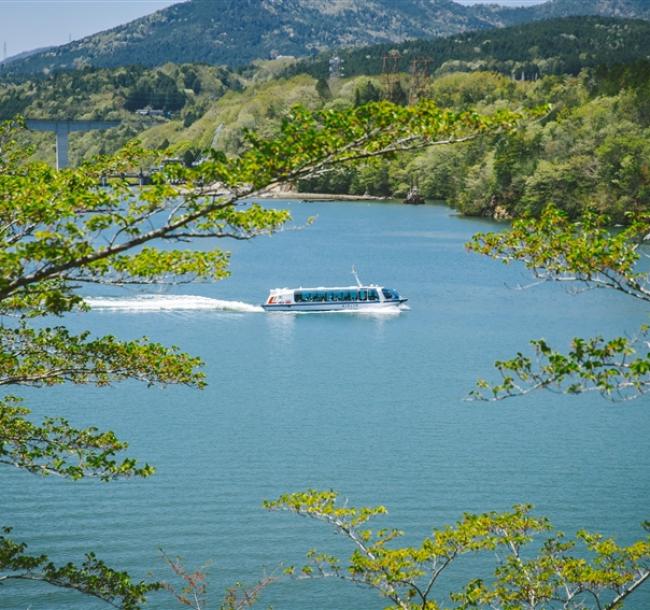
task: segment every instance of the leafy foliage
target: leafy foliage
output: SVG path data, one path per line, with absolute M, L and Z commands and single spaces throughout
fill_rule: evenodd
M 639 240 L 646 236 L 650 227 L 650 215 L 631 216 L 631 223 L 623 230 L 612 233 L 609 227 L 611 222 L 608 217 L 589 212 L 578 221 L 571 221 L 567 214 L 550 205 L 539 219 L 523 219 L 514 222 L 511 230 L 501 233 L 476 234 L 467 246 L 469 250 L 490 256 L 505 263 L 521 260 L 539 281 L 579 282 L 587 286 L 613 289 L 645 301 L 650 301 L 649 277 L 647 273 L 634 271 L 639 258 Z
M 177 348 L 168 348 L 156 343 L 150 343 L 145 339 L 123 342 L 112 336 L 105 336 L 98 339 L 89 339 L 89 332 L 74 335 L 63 327 L 32 329 L 22 323 L 16 328 L 0 328 L 0 342 L 6 350 L 0 359 L 0 386 L 12 385 L 47 386 L 69 382 L 80 384 L 93 383 L 98 386 L 107 385 L 113 381 L 132 379 L 150 384 L 180 383 L 199 387 L 203 386 L 203 374 L 195 371 L 200 361 L 179 352 Z
M 185 104 L 186 99 L 184 93 L 178 89 L 176 84 L 173 79 L 162 72 L 157 72 L 154 78 L 141 78 L 128 93 L 124 105 L 127 110 L 133 111 L 148 106 L 169 111 L 176 111 L 181 109 Z M 196 77 L 188 83 L 194 86 L 197 81 Z M 187 80 L 187 72 L 184 81 L 184 85 Z
M 605 397 L 615 400 L 629 400 L 647 392 L 650 387 L 650 352 L 636 354 L 647 346 L 647 332 L 644 328 L 642 337 L 631 340 L 622 336 L 606 341 L 602 336 L 589 339 L 573 338 L 569 352 L 565 354 L 555 351 L 543 339 L 531 341 L 536 359 L 518 352 L 513 359 L 495 362 L 495 366 L 502 377 L 501 384 L 493 385 L 484 380 L 477 381 L 477 389 L 471 393 L 472 397 L 482 399 L 496 399 L 522 395 L 541 388 L 556 389 L 572 395 L 596 390 Z M 487 397 L 482 390 L 488 391 Z
M 539 220 L 523 219 L 515 222 L 511 230 L 501 233 L 476 234 L 467 245 L 468 249 L 508 263 L 519 261 L 532 271 L 538 281 L 578 282 L 586 288 L 609 288 L 643 301 L 650 301 L 649 273 L 635 270 L 639 255 L 639 243 L 650 231 L 650 221 L 647 215 L 633 216 L 628 227 L 615 233 L 608 229 L 608 217 L 588 212 L 579 222 L 572 222 L 566 214 L 549 206 Z M 496 399 L 525 394 L 540 388 L 558 389 L 571 394 L 594 391 L 617 400 L 632 399 L 650 389 L 650 353 L 647 349 L 647 327 L 642 327 L 640 336 L 636 340 L 623 337 L 606 340 L 601 337 L 589 339 L 573 338 L 570 351 L 565 354 L 555 351 L 543 340 L 532 341 L 536 359 L 518 353 L 513 359 L 495 362 L 502 379 L 500 384 L 493 385 L 481 379 L 471 396 L 484 399 Z
M 46 418 L 41 425 L 36 425 L 25 418 L 31 411 L 22 406 L 19 398 L 6 395 L 0 403 L 0 464 L 11 465 L 37 474 L 46 475 L 54 474 L 75 480 L 85 477 L 96 477 L 103 481 L 132 476 L 148 476 L 155 471 L 150 465 L 136 466 L 135 460 L 126 458 L 119 462 L 114 459 L 116 453 L 123 451 L 128 447 L 127 443 L 119 441 L 112 432 L 100 432 L 96 428 L 74 429 L 67 420 L 60 418 Z
M 424 100 L 415 106 L 404 107 L 388 102 L 371 103 L 348 111 L 327 110 L 312 112 L 298 107 L 282 121 L 279 137 L 265 141 L 249 131 L 247 137 L 251 147 L 238 159 L 237 166 L 244 180 L 250 180 L 257 188 L 266 187 L 274 181 L 290 181 L 342 164 L 378 157 L 384 157 L 400 152 L 425 148 L 431 146 L 472 140 L 481 132 L 512 128 L 523 115 L 507 111 L 497 111 L 491 116 L 482 116 L 470 111 L 460 112 L 441 110 L 430 100 Z
M 369 529 L 366 525 L 371 519 L 387 512 L 385 507 L 354 507 L 339 503 L 336 492 L 309 490 L 282 496 L 276 500 L 265 502 L 265 508 L 275 511 L 287 511 L 325 523 L 352 543 L 354 549 L 348 561 L 343 563 L 338 557 L 313 550 L 308 552 L 308 563 L 301 567 L 288 567 L 285 573 L 296 578 L 337 578 L 374 589 L 392 604 L 388 607 L 403 610 L 435 610 L 444 607 L 443 594 L 437 591 L 443 576 L 451 566 L 466 556 L 481 553 L 498 557 L 494 574 L 472 580 L 462 590 L 449 595 L 458 608 L 528 609 L 557 608 L 581 610 L 592 607 L 602 610 L 620 608 L 624 599 L 649 578 L 650 539 L 641 540 L 625 548 L 597 534 L 579 532 L 575 540 L 567 540 L 562 533 L 554 530 L 547 519 L 533 516 L 529 505 L 519 505 L 504 513 L 465 514 L 455 525 L 436 529 L 417 546 L 394 546 L 403 534 L 399 530 Z M 539 537 L 550 532 L 550 536 L 540 541 Z
M 44 555 L 30 555 L 25 553 L 27 545 L 13 541 L 6 536 L 11 532 L 10 528 L 3 528 L 3 533 L 0 537 L 0 584 L 12 580 L 34 581 L 47 583 L 59 587 L 75 590 L 81 593 L 95 597 L 121 610 L 138 610 L 144 601 L 147 593 L 160 589 L 162 585 L 158 583 L 133 582 L 127 573 L 114 570 L 101 561 L 92 553 L 87 554 L 79 568 L 70 562 L 62 566 L 57 566 Z

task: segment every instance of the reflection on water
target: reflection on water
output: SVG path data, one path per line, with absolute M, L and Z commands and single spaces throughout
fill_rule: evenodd
M 297 313 L 291 312 L 275 312 L 265 316 L 265 320 L 270 332 L 273 341 L 277 344 L 291 343 L 295 328 Z

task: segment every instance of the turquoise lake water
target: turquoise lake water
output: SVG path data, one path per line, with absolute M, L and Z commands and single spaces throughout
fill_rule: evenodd
M 97 293 L 96 310 L 67 319 L 71 327 L 130 338 L 145 335 L 203 357 L 209 385 L 203 392 L 186 388 L 150 389 L 131 383 L 108 389 L 66 387 L 22 393 L 37 414 L 63 414 L 75 424 L 111 429 L 131 443 L 128 454 L 157 466 L 155 477 L 107 484 L 41 479 L 18 471 L 0 470 L 0 507 L 3 523 L 14 526 L 14 538 L 27 541 L 33 553 L 48 553 L 56 562 L 79 561 L 90 548 L 110 564 L 142 577 L 172 578 L 158 551 L 184 558 L 189 568 L 208 563 L 212 608 L 216 608 L 225 587 L 239 581 L 251 583 L 282 565 L 299 562 L 312 547 L 344 554 L 352 549 L 324 526 L 291 515 L 264 512 L 262 500 L 309 487 L 337 490 L 353 504 L 385 504 L 390 512 L 375 525 L 404 529 L 406 543 L 415 543 L 435 527 L 454 522 L 466 511 L 508 510 L 514 503 L 529 502 L 568 534 L 585 527 L 628 543 L 644 535 L 639 524 L 650 517 L 650 401 L 647 397 L 627 404 L 613 404 L 596 395 L 569 397 L 544 392 L 495 404 L 463 401 L 478 377 L 495 378 L 491 362 L 528 349 L 527 340 L 543 337 L 564 349 L 572 336 L 633 334 L 647 319 L 647 305 L 603 290 L 569 294 L 565 286 L 546 285 L 520 290 L 531 278 L 521 267 L 504 265 L 465 251 L 464 244 L 476 231 L 499 230 L 498 224 L 458 217 L 448 207 L 392 204 L 274 202 L 291 209 L 298 225 L 315 214 L 314 226 L 248 242 L 222 242 L 233 253 L 231 278 L 218 284 L 185 286 L 143 297 L 139 292 Z M 409 299 L 410 310 L 395 314 L 264 314 L 255 308 L 274 286 L 352 285 L 351 267 L 355 264 L 363 281 L 393 286 Z M 273 586 L 265 592 L 258 607 L 292 610 L 382 608 L 386 605 L 376 594 L 340 582 L 301 582 Z M 38 610 L 106 607 L 76 593 L 21 583 L 0 588 L 0 608 Z M 462 560 L 441 584 L 441 593 L 474 576 L 484 567 L 480 561 Z M 650 607 L 650 585 L 625 606 L 639 610 Z M 149 608 L 178 608 L 166 593 L 152 597 Z

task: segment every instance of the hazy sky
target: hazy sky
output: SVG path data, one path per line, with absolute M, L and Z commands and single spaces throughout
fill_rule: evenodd
M 64 44 L 71 39 L 77 39 L 127 22 L 173 4 L 179 0 L 0 0 L 0 52 L 3 52 L 3 46 L 6 42 L 8 56 L 39 47 Z
M 127 22 L 175 3 L 180 0 L 0 0 L 0 60 L 3 56 L 5 43 L 8 57 L 37 47 L 65 44 L 71 39 L 77 39 Z M 544 0 L 490 0 L 491 2 L 509 6 L 518 6 L 536 4 Z M 488 3 L 488 0 L 456 0 L 463 4 Z M 221 0 L 202 0 L 209 2 L 218 2 Z

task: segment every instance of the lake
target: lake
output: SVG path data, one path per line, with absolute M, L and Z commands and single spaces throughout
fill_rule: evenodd
M 464 401 L 478 377 L 497 380 L 491 363 L 529 349 L 527 340 L 543 337 L 564 350 L 572 336 L 633 334 L 647 319 L 647 305 L 605 290 L 570 294 L 564 285 L 543 285 L 520 290 L 532 280 L 521 266 L 508 266 L 465 251 L 464 244 L 476 231 L 497 230 L 503 225 L 460 217 L 443 205 L 409 206 L 387 203 L 307 203 L 272 202 L 291 209 L 298 227 L 316 215 L 314 225 L 246 242 L 222 242 L 232 253 L 232 277 L 218 284 L 181 286 L 143 298 L 135 289 L 118 293 L 98 289 L 93 312 L 68 317 L 70 327 L 132 338 L 144 335 L 203 357 L 209 384 L 204 391 L 176 387 L 150 389 L 131 383 L 108 389 L 69 387 L 23 392 L 35 413 L 63 415 L 76 425 L 111 429 L 131 444 L 127 454 L 157 466 L 154 477 L 108 484 L 41 479 L 19 471 L 0 469 L 2 523 L 14 526 L 14 538 L 28 542 L 33 553 L 48 553 L 56 562 L 79 561 L 87 550 L 134 575 L 172 579 L 158 549 L 196 569 L 208 561 L 212 608 L 217 607 L 224 588 L 239 580 L 249 584 L 287 564 L 298 563 L 310 547 L 345 554 L 353 549 L 323 526 L 288 514 L 268 513 L 260 507 L 263 500 L 306 488 L 335 489 L 353 505 L 385 504 L 390 515 L 376 519 L 376 527 L 397 527 L 405 531 L 405 543 L 414 544 L 436 527 L 455 522 L 466 511 L 508 510 L 515 503 L 528 502 L 569 535 L 582 527 L 630 542 L 644 535 L 639 523 L 650 517 L 650 405 L 647 397 L 625 404 L 613 404 L 596 395 L 567 397 L 545 391 L 495 404 Z M 355 265 L 363 281 L 394 287 L 409 299 L 410 310 L 395 314 L 264 314 L 257 307 L 273 287 L 353 284 L 351 265 Z M 270 587 L 258 605 L 280 610 L 382 608 L 386 605 L 376 594 L 343 583 L 299 582 Z M 105 605 L 71 592 L 22 583 L 2 586 L 0 607 L 10 609 L 101 608 Z M 461 560 L 441 586 L 442 591 L 476 575 L 481 562 Z M 167 593 L 153 596 L 149 608 L 178 608 Z M 625 607 L 650 608 L 650 585 Z

